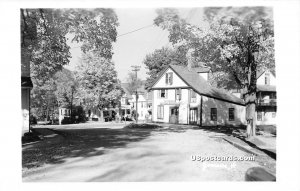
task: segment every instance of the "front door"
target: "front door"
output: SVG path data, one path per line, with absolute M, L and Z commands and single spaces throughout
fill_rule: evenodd
M 197 124 L 198 116 L 198 108 L 190 108 L 189 119 L 189 124 L 197 125 L 195 124 Z
M 170 110 L 169 122 L 174 124 L 178 124 L 178 122 L 179 108 L 177 107 L 171 107 Z

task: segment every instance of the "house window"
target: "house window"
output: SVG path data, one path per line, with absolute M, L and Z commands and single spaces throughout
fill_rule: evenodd
M 196 102 L 196 92 L 192 90 L 190 90 L 191 96 L 190 95 L 191 100 L 189 101 L 193 102 L 191 103 Z
M 269 73 L 265 73 L 265 85 L 270 85 L 270 74 Z
M 211 121 L 217 121 L 217 108 L 211 108 Z
M 165 89 L 161 89 L 163 90 L 159 90 L 158 93 L 158 97 L 161 98 L 167 98 L 167 90 Z
M 124 102 L 126 102 L 125 98 L 121 98 L 121 104 L 127 104 Z
M 257 121 L 262 121 L 262 112 L 257 112 Z
M 157 109 L 157 118 L 159 119 L 163 119 L 164 109 L 163 105 L 159 105 Z
M 229 108 L 229 121 L 234 121 L 234 108 Z
M 167 73 L 166 72 L 165 79 L 166 84 L 171 85 L 173 84 L 173 73 L 171 72 Z
M 176 94 L 175 100 L 181 100 L 181 89 L 176 89 L 175 92 L 175 96 Z

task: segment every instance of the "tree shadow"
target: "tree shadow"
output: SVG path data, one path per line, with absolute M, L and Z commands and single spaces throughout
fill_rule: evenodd
M 137 142 L 143 140 L 151 135 L 152 130 L 144 129 L 133 130 L 131 129 L 121 129 L 99 128 L 94 128 L 92 129 L 64 129 L 54 130 L 55 133 L 63 137 L 61 141 L 53 141 L 52 142 L 50 138 L 49 141 L 43 141 L 37 144 L 30 145 L 30 147 L 24 147 L 22 153 L 22 162 L 23 168 L 28 168 L 37 167 L 42 165 L 46 163 L 49 164 L 55 164 L 64 163 L 66 158 L 75 157 L 90 157 L 104 154 L 108 149 L 121 148 L 132 142 Z

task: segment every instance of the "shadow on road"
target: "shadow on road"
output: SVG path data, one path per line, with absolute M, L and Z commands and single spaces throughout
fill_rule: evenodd
M 136 130 L 126 129 L 95 128 L 91 129 L 72 129 L 54 130 L 56 134 L 58 134 L 65 138 L 60 141 L 44 141 L 38 144 L 34 144 L 28 147 L 23 147 L 22 155 L 22 162 L 23 168 L 28 168 L 37 167 L 42 165 L 46 163 L 53 164 L 63 163 L 65 158 L 74 157 L 89 157 L 104 154 L 106 149 L 121 148 L 132 142 L 137 142 L 142 140 L 150 136 L 151 130 Z

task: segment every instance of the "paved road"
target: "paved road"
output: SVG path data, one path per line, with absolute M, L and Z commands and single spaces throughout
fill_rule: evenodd
M 40 146 L 28 145 L 23 148 L 23 182 L 41 181 L 45 182 L 54 181 L 158 181 L 204 181 L 208 180 L 225 181 L 229 180 L 239 181 L 243 181 L 246 170 L 251 167 L 260 165 L 255 161 L 246 161 L 206 162 L 192 161 L 192 155 L 209 156 L 249 156 L 248 154 L 234 147 L 221 139 L 223 135 L 214 132 L 184 127 L 179 128 L 174 126 L 158 130 L 138 130 L 124 129 L 114 126 L 97 128 L 93 126 L 89 128 L 84 128 L 80 127 L 73 129 L 68 127 L 60 127 L 59 132 L 63 133 L 65 139 L 61 144 L 56 143 Z M 46 163 L 36 168 L 31 168 L 30 165 L 34 166 L 24 159 L 34 155 L 38 156 L 40 153 L 40 159 Z M 52 155 L 51 161 L 47 159 L 48 155 Z

